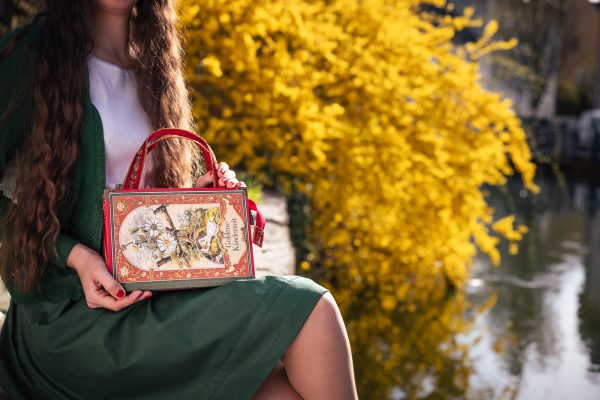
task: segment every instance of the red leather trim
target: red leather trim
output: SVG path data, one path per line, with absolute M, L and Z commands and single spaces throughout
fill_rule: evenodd
M 207 171 L 212 171 L 214 177 L 212 186 L 217 187 L 217 169 L 216 171 L 217 161 L 215 155 L 208 143 L 202 138 L 191 132 L 182 129 L 170 128 L 156 130 L 145 140 L 136 154 L 130 166 L 127 174 L 123 183 L 125 189 L 138 189 L 144 172 L 145 160 L 148 154 L 157 146 L 159 142 L 172 138 L 176 138 L 188 140 L 194 142 L 200 149 L 204 158 Z
M 111 243 L 112 243 L 111 239 L 109 235 L 111 231 L 110 227 L 109 208 L 108 200 L 104 199 L 103 204 L 104 202 L 104 219 L 103 240 L 103 253 L 104 251 L 106 265 L 111 275 L 113 274 L 112 249 Z
M 254 232 L 252 239 L 253 243 L 262 248 L 263 241 L 264 237 L 264 230 L 266 223 L 264 216 L 258 208 L 256 204 L 253 200 L 248 199 L 248 209 L 251 210 L 256 211 L 257 215 L 256 216 L 256 222 Z

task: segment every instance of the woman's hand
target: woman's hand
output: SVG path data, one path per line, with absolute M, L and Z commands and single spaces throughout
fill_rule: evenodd
M 228 164 L 222 162 L 217 165 L 218 185 L 222 187 L 232 188 L 241 187 L 246 187 L 246 185 L 243 181 L 241 182 L 236 179 L 236 175 L 234 171 L 229 169 Z M 194 186 L 195 187 L 205 187 L 213 183 L 214 179 L 212 171 L 209 172 L 199 177 Z
M 136 290 L 127 295 L 124 289 L 119 282 L 115 280 L 109 272 L 103 259 L 98 253 L 87 247 L 81 244 L 77 244 L 70 253 L 67 260 L 67 265 L 75 269 L 79 276 L 84 292 L 88 307 L 93 308 L 105 308 L 114 311 L 118 311 L 136 302 L 148 298 L 152 296 L 152 292 Z

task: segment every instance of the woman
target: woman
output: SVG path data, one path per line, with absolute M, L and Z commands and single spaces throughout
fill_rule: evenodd
M 0 272 L 13 297 L 0 338 L 0 384 L 13 398 L 58 399 L 129 398 L 158 399 L 356 399 L 348 338 L 338 308 L 328 291 L 310 280 L 298 277 L 271 277 L 235 282 L 216 288 L 160 293 L 136 291 L 127 294 L 107 271 L 101 253 L 101 198 L 103 190 L 122 179 L 124 160 L 129 160 L 145 136 L 161 126 L 194 129 L 181 67 L 181 50 L 175 27 L 174 5 L 172 0 L 47 0 L 47 13 L 37 16 L 33 23 L 8 35 L 0 43 L 0 176 L 14 184 L 0 200 L 1 231 Z M 159 148 L 146 177 L 146 186 L 169 187 L 204 186 L 216 178 L 208 174 L 195 178 L 195 152 L 188 144 L 168 142 Z M 240 185 L 230 172 L 222 185 Z

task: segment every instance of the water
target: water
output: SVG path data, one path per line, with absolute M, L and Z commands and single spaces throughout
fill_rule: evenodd
M 600 186 L 569 181 L 563 187 L 552 179 L 545 179 L 540 184 L 543 192 L 535 197 L 514 184 L 492 193 L 490 200 L 499 216 L 512 213 L 531 230 L 521 243 L 519 255 L 510 256 L 504 248 L 501 267 L 493 267 L 484 256 L 476 258 L 471 280 L 464 291 L 458 291 L 425 309 L 410 315 L 376 315 L 372 312 L 346 316 L 352 344 L 360 399 L 523 399 L 527 400 L 600 399 Z
M 489 311 L 477 317 L 473 331 L 460 336 L 463 341 L 480 334 L 482 340 L 468 351 L 475 370 L 470 378 L 471 390 L 493 387 L 488 393 L 494 396 L 530 400 L 541 399 L 600 399 L 600 187 L 572 181 L 562 188 L 554 182 L 545 181 L 542 185 L 542 194 L 533 198 L 521 191 L 514 201 L 517 214 L 532 230 L 522 245 L 520 254 L 513 257 L 505 256 L 500 268 L 493 268 L 484 258 L 479 259 L 468 289 L 468 297 L 474 304 L 491 295 L 497 296 L 497 302 Z M 492 200 L 501 213 L 509 210 L 501 208 L 511 196 L 498 195 Z

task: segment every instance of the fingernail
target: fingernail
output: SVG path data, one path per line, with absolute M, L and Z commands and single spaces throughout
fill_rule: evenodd
M 119 290 L 117 293 L 117 296 L 119 299 L 124 297 L 125 293 L 123 290 Z

